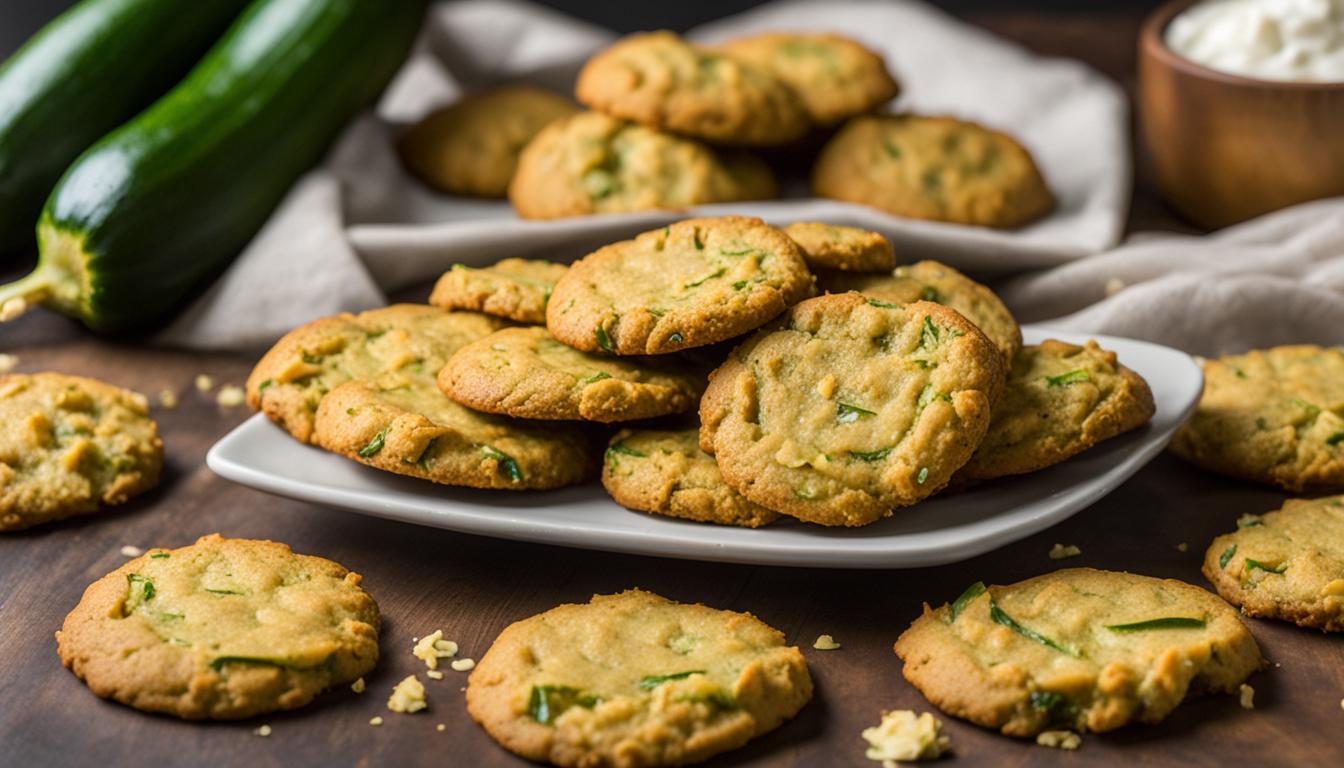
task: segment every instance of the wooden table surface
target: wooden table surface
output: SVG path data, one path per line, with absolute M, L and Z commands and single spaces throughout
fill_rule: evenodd
M 220 382 L 242 383 L 251 357 L 169 352 L 94 339 L 64 320 L 40 313 L 0 329 L 0 350 L 20 355 L 20 370 L 52 370 L 96 376 L 150 394 L 169 388 L 181 394 L 179 407 L 156 412 L 166 445 L 167 469 L 161 488 L 117 511 L 0 537 L 0 766 L 82 765 L 461 766 L 524 764 L 498 748 L 464 712 L 464 674 L 447 671 L 444 681 L 427 680 L 430 709 L 408 717 L 386 711 L 387 694 L 398 680 L 425 667 L 410 654 L 412 638 L 440 628 L 470 657 L 479 657 L 505 624 L 561 603 L 639 585 L 679 600 L 756 613 L 805 650 L 816 684 L 816 696 L 797 718 L 742 750 L 722 756 L 712 765 L 868 766 L 859 733 L 888 708 L 931 709 L 905 681 L 890 645 L 920 610 L 921 602 L 950 600 L 972 581 L 1007 583 L 1067 565 L 1129 570 L 1206 585 L 1199 572 L 1203 549 L 1214 535 L 1232 529 L 1239 514 L 1277 508 L 1282 494 L 1210 476 L 1164 455 L 1104 500 L 1054 529 L 965 563 L 919 570 L 837 571 L 724 565 L 617 555 L 488 539 L 388 522 L 270 496 L 223 481 L 202 464 L 208 446 L 247 416 L 246 408 L 222 408 L 192 388 L 195 374 L 206 372 Z M 327 556 L 359 572 L 384 613 L 383 658 L 362 696 L 340 688 L 301 710 L 238 723 L 193 724 L 144 714 L 96 698 L 59 665 L 52 636 L 87 584 L 123 562 L 122 545 L 178 547 L 216 530 L 228 536 L 277 539 L 303 552 Z M 1344 764 L 1344 641 L 1275 622 L 1248 621 L 1273 667 L 1251 678 L 1257 707 L 1247 712 L 1231 696 L 1192 700 L 1161 724 L 1086 736 L 1080 752 L 1055 752 L 943 717 L 959 764 L 1275 766 Z M 1044 17 L 995 15 L 974 20 L 1045 53 L 1076 56 L 1130 85 L 1137 15 Z M 1153 198 L 1141 173 L 1131 217 L 1132 228 L 1181 228 Z M 1056 563 L 1045 555 L 1055 541 L 1079 545 L 1082 556 Z M 810 643 L 825 632 L 844 644 L 838 652 L 813 651 Z M 262 722 L 274 727 L 267 739 L 252 734 Z M 375 714 L 386 718 L 380 729 L 367 724 Z

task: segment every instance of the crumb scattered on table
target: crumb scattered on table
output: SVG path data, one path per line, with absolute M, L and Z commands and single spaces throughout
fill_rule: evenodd
M 351 690 L 356 693 L 361 693 L 365 691 L 366 687 L 365 681 L 363 677 L 360 677 L 351 684 Z
M 206 374 L 198 374 L 195 378 L 194 384 L 196 389 L 201 392 L 207 392 L 214 388 L 214 381 L 212 377 Z
M 1255 691 L 1253 687 L 1244 683 L 1239 687 L 1239 698 L 1240 706 L 1245 709 L 1254 709 L 1254 697 Z
M 137 557 L 143 554 L 144 550 L 133 545 L 125 545 L 120 548 L 120 554 L 126 557 L 131 558 Z
M 425 662 L 426 666 L 430 669 L 438 669 L 439 659 L 450 659 L 457 655 L 458 649 L 458 644 L 450 640 L 444 640 L 442 630 L 435 630 L 434 632 L 421 638 L 416 639 L 416 643 L 412 651 L 413 655 Z
M 1076 750 L 1081 746 L 1082 740 L 1079 734 L 1065 730 L 1047 730 L 1037 735 L 1036 743 L 1041 746 L 1065 750 Z
M 896 768 L 897 762 L 936 759 L 950 750 L 950 737 L 942 733 L 942 723 L 927 711 L 917 716 L 910 710 L 882 711 L 880 724 L 861 731 L 861 737 L 870 744 L 865 754 L 868 759 L 882 762 L 884 768 Z
M 436 731 L 440 732 L 444 732 L 446 729 L 446 724 L 440 723 L 436 725 Z
M 822 634 L 813 642 L 813 648 L 819 650 L 835 650 L 841 648 L 841 644 L 835 641 L 831 635 L 827 634 Z
M 442 680 L 445 676 L 443 672 L 435 669 L 433 669 L 426 672 L 427 677 L 436 680 Z
M 456 671 L 461 672 L 469 671 L 475 667 L 475 663 L 473 659 L 467 658 L 453 660 L 450 664 L 451 668 Z
M 272 727 L 268 724 L 264 724 L 254 730 L 253 733 L 258 736 L 267 737 L 272 734 Z
M 426 692 L 424 686 L 414 674 L 405 678 L 395 686 L 387 704 L 389 710 L 400 713 L 413 713 L 427 708 Z
M 159 392 L 157 396 L 157 402 L 161 408 L 169 410 L 174 409 L 178 403 L 178 396 L 173 390 L 165 389 Z
M 1056 543 L 1048 552 L 1049 559 L 1058 560 L 1070 557 L 1081 555 L 1081 549 L 1074 545 L 1067 545 Z
M 235 407 L 245 403 L 245 391 L 240 387 L 229 384 L 221 387 L 218 392 L 216 398 L 217 404 L 223 407 Z
M 383 718 L 380 716 L 373 716 L 369 721 L 370 726 L 381 726 L 383 723 Z

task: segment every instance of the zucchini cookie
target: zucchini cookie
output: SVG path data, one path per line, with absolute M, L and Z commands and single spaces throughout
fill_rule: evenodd
M 327 559 L 293 553 L 284 543 L 208 536 L 180 549 L 152 549 L 92 584 L 56 634 L 59 657 L 97 695 L 143 710 L 192 719 L 237 719 L 304 706 L 324 689 L 357 679 L 373 669 L 378 659 L 379 608 L 360 586 L 360 576 Z
M 547 219 L 580 215 L 660 209 L 678 209 L 703 204 L 767 198 L 775 194 L 775 179 L 767 166 L 757 158 L 742 154 L 722 156 L 697 141 L 663 133 L 591 111 L 555 122 L 540 132 L 520 155 L 517 171 L 509 188 L 509 199 L 520 218 Z
M 1265 666 L 1257 645 L 1235 610 L 1209 592 L 1182 582 L 1119 572 L 1082 568 L 1061 570 L 1006 586 L 971 585 L 954 603 L 934 609 L 925 603 L 923 614 L 896 640 L 895 653 L 904 661 L 903 676 L 942 711 L 1011 736 L 1028 737 L 1049 729 L 1103 732 L 1134 722 L 1154 723 L 1163 719 L 1189 694 L 1234 692 L 1250 674 Z
M 1226 475 L 1277 485 L 1292 492 L 1329 492 L 1344 489 L 1344 349 L 1302 345 L 1259 350 L 1202 362 L 1205 384 L 1202 398 L 1190 420 L 1178 431 L 1171 445 L 1173 453 L 1203 468 Z
M 881 56 L 850 38 L 832 34 L 808 34 L 773 32 L 728 41 L 717 47 L 720 51 L 770 73 L 793 89 L 800 98 L 811 121 L 820 126 L 834 125 L 854 115 L 867 112 L 896 97 L 900 90 Z
M 493 198 L 505 197 L 522 148 L 549 123 L 577 112 L 579 108 L 568 99 L 545 89 L 524 85 L 513 85 L 471 95 L 430 114 L 406 132 L 398 141 L 397 148 L 403 163 L 410 172 L 429 186 L 448 193 Z
M 1262 515 L 1245 515 L 1238 522 L 1238 531 L 1217 537 L 1206 552 L 1203 573 L 1222 596 L 1249 616 L 1275 618 L 1331 632 L 1344 632 L 1344 495 L 1309 500 L 1289 499 L 1279 510 Z
M 312 442 L 314 418 L 320 402 L 333 388 L 353 379 L 379 380 L 385 377 L 397 378 L 407 373 L 428 373 L 430 381 L 449 356 L 461 346 L 507 325 L 488 316 L 467 312 L 448 312 L 422 305 L 401 304 L 354 314 L 346 313 L 313 321 L 286 334 L 261 358 L 246 383 L 248 403 L 303 442 Z
M 622 430 L 613 437 L 605 454 L 602 482 L 613 499 L 626 508 L 671 517 L 756 528 L 774 521 L 779 515 L 746 499 L 725 484 L 715 459 L 699 449 L 697 429 L 675 431 Z
M 565 265 L 546 261 L 515 258 L 507 258 L 487 267 L 474 269 L 457 263 L 437 281 L 429 299 L 431 305 L 450 310 L 472 310 L 522 323 L 540 325 L 545 323 L 545 308 L 555 284 L 569 268 Z
M 1003 385 L 1004 369 L 996 348 L 977 328 L 955 311 L 929 301 L 897 306 L 849 293 L 808 299 L 790 309 L 781 327 L 761 331 L 743 344 L 712 375 L 701 405 L 701 447 L 714 454 L 728 485 L 761 506 L 813 523 L 854 526 L 870 523 L 936 493 L 970 457 L 990 426 L 991 406 Z
M 691 764 L 741 746 L 793 716 L 811 697 L 812 685 L 805 660 L 797 648 L 785 646 L 783 634 L 748 614 L 677 603 L 644 591 L 632 590 L 614 595 L 593 597 L 588 604 L 566 604 L 507 626 L 471 673 L 466 694 L 468 712 L 503 747 L 525 758 L 565 766 L 655 766 Z
M 589 438 L 578 426 L 548 425 L 480 413 L 448 399 L 437 387 L 433 373 L 416 371 L 393 377 L 345 382 L 323 398 L 316 412 L 313 443 L 327 450 L 381 470 L 447 485 L 509 490 L 550 489 L 580 482 L 592 475 L 595 463 Z
M 575 96 L 586 106 L 624 120 L 720 144 L 761 146 L 782 144 L 800 138 L 812 127 L 800 97 L 780 79 L 744 60 L 686 42 L 670 31 L 630 34 L 591 58 L 578 75 Z
M 882 234 L 858 228 L 814 222 L 796 222 L 785 227 L 783 231 L 799 245 L 808 266 L 814 270 L 832 269 L 861 272 L 887 272 L 895 267 L 895 255 L 891 244 Z
M 102 506 L 119 504 L 157 485 L 163 462 L 162 442 L 143 396 L 93 379 L 53 373 L 0 375 L 0 532 L 20 530 L 40 523 L 98 511 Z
M 1016 357 L 1003 394 L 994 407 L 990 429 L 968 463 L 957 472 L 952 483 L 972 482 L 1032 472 L 1061 462 L 1095 445 L 1147 423 L 1155 412 L 1154 398 L 1145 379 L 1117 362 L 1115 353 L 1100 348 L 1093 340 L 1082 346 L 1047 339 L 1038 346 L 1024 347 Z
M 705 385 L 705 372 L 679 371 L 658 360 L 623 359 L 589 354 L 557 342 L 543 327 L 506 328 L 459 349 L 438 374 L 438 386 L 448 397 L 475 410 L 523 418 L 551 420 L 563 419 L 609 422 L 637 420 L 694 410 Z
M 1010 367 L 1022 343 L 1020 327 L 1009 310 L 990 289 L 949 266 L 936 261 L 926 260 L 910 265 L 899 266 L 893 273 L 879 275 L 857 274 L 829 271 L 819 274 L 818 283 L 821 290 L 833 293 L 857 291 L 871 298 L 893 304 L 906 304 L 920 300 L 936 302 L 955 309 L 979 328 L 1000 350 L 1006 367 Z
M 557 340 L 583 351 L 632 355 L 663 354 L 725 341 L 761 326 L 812 292 L 813 281 L 797 245 L 778 230 L 753 217 L 729 216 L 686 220 L 602 248 L 574 263 L 556 286 L 547 310 L 547 327 Z
M 977 125 L 948 118 L 905 115 L 899 116 L 863 116 L 851 119 L 823 149 L 813 169 L 812 186 L 815 195 L 866 205 L 903 217 L 1003 228 L 1019 227 L 1045 215 L 1053 208 L 1054 200 L 1030 154 L 1012 138 Z

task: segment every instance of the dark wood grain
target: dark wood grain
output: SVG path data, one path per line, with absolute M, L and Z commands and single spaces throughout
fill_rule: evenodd
M 817 696 L 794 721 L 714 765 L 866 766 L 859 731 L 877 721 L 881 709 L 931 707 L 902 678 L 890 645 L 926 601 L 949 600 L 971 581 L 1008 582 L 1070 564 L 1123 569 L 1205 585 L 1198 571 L 1203 548 L 1215 534 L 1231 529 L 1238 515 L 1278 507 L 1283 495 L 1207 475 L 1163 456 L 1101 502 L 1049 531 L 962 564 L 909 571 L 834 571 L 726 565 L 636 557 L 494 540 L 393 523 L 268 496 L 216 478 L 202 463 L 208 446 L 247 416 L 245 408 L 223 409 L 191 388 L 195 374 L 207 371 L 220 382 L 240 383 L 253 360 L 240 356 L 176 353 L 96 340 L 59 318 L 38 314 L 0 329 L 0 350 L 20 355 L 22 368 L 94 375 L 151 394 L 168 387 L 181 393 L 179 407 L 158 413 L 169 463 L 162 488 L 118 511 L 0 538 L 0 765 L 26 766 L 463 766 L 524 764 L 498 749 L 465 714 L 460 673 L 429 684 L 430 710 L 411 716 L 389 714 L 384 706 L 392 684 L 424 666 L 410 655 L 411 638 L 440 627 L 476 658 L 507 623 L 557 604 L 638 585 L 681 600 L 752 611 L 805 648 L 817 685 Z M 52 635 L 87 584 L 123 562 L 121 546 L 179 546 L 214 530 L 229 536 L 272 538 L 359 570 L 384 611 L 383 659 L 362 696 L 338 689 L 302 711 L 233 724 L 188 724 L 98 700 L 58 663 Z M 1079 753 L 1057 753 L 945 718 L 960 764 L 1194 766 L 1340 765 L 1344 760 L 1344 640 L 1281 624 L 1251 620 L 1252 630 L 1275 667 L 1255 676 L 1256 710 L 1244 711 L 1232 696 L 1192 700 L 1161 725 L 1087 737 Z M 997 16 L 976 19 L 1043 52 L 1076 55 L 1123 79 L 1131 78 L 1133 18 Z M 1179 228 L 1141 183 L 1136 196 L 1134 226 Z M 1080 545 L 1083 556 L 1060 563 L 1045 556 L 1055 541 Z M 809 645 L 821 633 L 833 634 L 844 646 L 839 652 L 814 652 Z M 251 734 L 263 722 L 275 729 L 268 739 Z M 387 720 L 379 729 L 366 724 L 376 714 Z

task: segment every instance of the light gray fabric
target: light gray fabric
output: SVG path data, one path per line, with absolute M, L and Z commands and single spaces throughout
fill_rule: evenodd
M 434 6 L 416 52 L 385 94 L 376 116 L 364 116 L 349 128 L 323 165 L 299 182 L 263 230 L 214 287 L 157 338 L 161 343 L 190 348 L 250 348 L 264 345 L 300 323 L 344 309 L 359 310 L 386 302 L 386 293 L 431 280 L 455 262 L 483 263 L 507 256 L 536 255 L 569 260 L 597 246 L 681 217 L 670 213 L 583 217 L 553 222 L 519 221 L 505 202 L 453 198 L 432 193 L 402 172 L 389 141 L 397 127 L 468 90 L 506 81 L 529 80 L 567 91 L 584 59 L 615 38 L 611 33 L 519 0 L 473 0 Z M 901 219 L 859 206 L 802 198 L 698 209 L 696 213 L 748 213 L 779 223 L 807 217 L 866 226 L 886 233 L 906 258 L 937 257 L 962 268 L 1003 273 L 1069 262 L 1114 245 L 1121 231 L 1130 187 L 1126 102 L 1118 86 L 1078 62 L 1044 59 L 915 1 L 802 0 L 771 4 L 691 32 L 705 42 L 768 29 L 832 30 L 856 37 L 885 55 L 906 89 L 895 107 L 970 118 L 1014 134 L 1034 153 L 1061 205 L 1043 222 L 1011 232 Z

